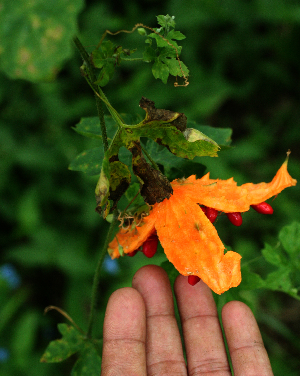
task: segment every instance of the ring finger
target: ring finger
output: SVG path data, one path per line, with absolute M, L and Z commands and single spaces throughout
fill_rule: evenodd
M 210 289 L 201 281 L 196 286 L 190 286 L 187 281 L 187 277 L 180 276 L 176 279 L 174 287 L 179 310 L 181 319 L 184 338 L 186 350 L 189 375 L 204 375 L 227 376 L 231 375 L 222 334 L 215 303 Z

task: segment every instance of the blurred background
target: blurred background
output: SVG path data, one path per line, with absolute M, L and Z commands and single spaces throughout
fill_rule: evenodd
M 82 137 L 71 130 L 81 117 L 97 115 L 93 94 L 80 73 L 81 58 L 70 41 L 71 51 L 52 82 L 33 82 L 11 78 L 0 72 L 0 189 L 1 193 L 0 318 L 0 375 L 68 375 L 75 357 L 60 364 L 40 364 L 39 360 L 49 341 L 60 337 L 55 325 L 66 320 L 54 311 L 43 314 L 45 306 L 54 305 L 63 308 L 82 328 L 86 329 L 93 275 L 98 255 L 108 227 L 95 211 L 94 191 L 97 178 L 68 170 L 69 163 L 83 150 L 98 146 L 95 140 Z M 157 28 L 156 15 L 175 15 L 176 26 L 187 38 L 181 42 L 183 49 L 181 57 L 190 70 L 189 87 L 174 88 L 172 79 L 165 85 L 153 78 L 150 65 L 140 62 L 124 63 L 104 90 L 113 106 L 120 112 L 144 115 L 138 104 L 142 95 L 155 101 L 157 107 L 185 113 L 188 118 L 202 124 L 233 129 L 232 148 L 220 153 L 220 158 L 202 158 L 213 178 L 234 178 L 238 183 L 270 181 L 291 149 L 289 171 L 294 178 L 299 179 L 300 165 L 300 56 L 299 52 L 300 26 L 300 2 L 295 0 L 212 1 L 208 0 L 129 0 L 125 2 L 86 0 L 78 14 L 78 37 L 89 52 L 94 49 L 105 30 L 131 29 L 137 22 Z M 256 290 L 245 293 L 241 298 L 248 301 L 258 320 L 271 361 L 275 375 L 300 375 L 300 303 L 284 293 Z M 299 219 L 299 185 L 286 190 L 273 201 L 274 215 L 266 218 L 252 211 L 243 216 L 243 226 L 236 228 L 221 218 L 216 226 L 224 243 L 243 256 L 243 263 L 257 258 L 254 271 L 264 274 L 269 267 L 259 260 L 265 242 L 275 246 L 281 228 Z M 108 297 L 117 287 L 130 286 L 135 270 L 150 262 L 139 253 L 134 259 L 105 260 L 100 289 L 98 334 L 101 335 L 101 324 Z M 137 47 L 136 57 L 143 51 L 144 38 L 135 33 L 111 37 L 111 41 L 130 49 Z M 162 252 L 150 261 L 159 264 L 166 259 Z

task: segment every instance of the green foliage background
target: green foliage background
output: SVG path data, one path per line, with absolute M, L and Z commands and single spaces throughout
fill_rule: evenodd
M 33 1 L 23 9 L 9 9 L 10 0 L 4 0 L 0 12 L 0 100 L 1 112 L 0 127 L 1 255 L 0 265 L 13 264 L 21 280 L 20 286 L 13 290 L 4 279 L 0 279 L 0 356 L 1 375 L 64 375 L 69 373 L 75 358 L 58 365 L 40 364 L 39 360 L 49 341 L 60 337 L 55 325 L 63 318 L 53 311 L 44 316 L 43 309 L 49 305 L 61 306 L 85 330 L 93 275 L 98 253 L 109 226 L 95 212 L 94 189 L 98 178 L 67 170 L 69 163 L 83 150 L 99 146 L 96 140 L 83 138 L 71 129 L 83 116 L 96 116 L 93 94 L 80 75 L 81 60 L 70 40 L 76 29 L 83 44 L 92 52 L 105 30 L 131 29 L 138 21 L 156 28 L 156 14 L 175 15 L 177 28 L 187 37 L 182 43 L 183 49 L 181 57 L 190 70 L 190 86 L 174 88 L 170 78 L 166 86 L 153 78 L 150 66 L 142 62 L 126 63 L 115 72 L 114 79 L 103 89 L 113 105 L 119 112 L 145 114 L 137 106 L 142 95 L 155 101 L 157 107 L 185 113 L 189 120 L 218 127 L 233 129 L 233 148 L 222 152 L 219 158 L 202 158 L 212 177 L 227 178 L 234 176 L 237 183 L 270 181 L 285 158 L 286 150 L 291 149 L 289 169 L 292 176 L 299 179 L 300 141 L 300 91 L 299 87 L 300 65 L 298 46 L 300 35 L 300 3 L 292 0 L 254 0 L 246 2 L 201 0 L 131 1 L 115 3 L 105 0 L 75 1 L 54 2 L 50 15 L 46 0 Z M 286 294 L 261 289 L 242 292 L 240 298 L 246 300 L 254 311 L 259 322 L 275 375 L 298 375 L 300 342 L 299 302 Z M 244 264 L 254 259 L 247 267 L 263 276 L 276 269 L 260 256 L 266 242 L 265 254 L 276 245 L 281 228 L 299 219 L 299 185 L 285 191 L 273 202 L 274 215 L 266 218 L 252 211 L 243 216 L 244 225 L 237 229 L 221 217 L 216 225 L 223 242 L 242 255 Z M 99 327 L 95 330 L 101 336 L 101 322 L 108 297 L 117 288 L 130 285 L 134 272 L 149 261 L 139 254 L 133 259 L 124 258 L 116 263 L 106 262 L 102 276 L 99 306 Z M 136 33 L 110 38 L 127 49 L 144 46 L 144 40 Z M 32 48 L 32 54 L 21 54 L 20 66 L 14 66 L 17 46 Z M 61 30 L 59 43 L 56 49 L 46 40 Z M 43 27 L 38 35 L 33 28 L 37 19 L 43 20 Z M 165 259 L 162 252 L 150 261 L 159 264 Z M 217 300 L 220 306 L 231 297 L 229 292 Z M 35 56 L 44 56 L 34 70 Z M 43 79 L 35 72 L 44 71 Z M 5 11 L 11 12 L 11 19 L 6 16 Z M 3 357 L 4 349 L 9 356 Z

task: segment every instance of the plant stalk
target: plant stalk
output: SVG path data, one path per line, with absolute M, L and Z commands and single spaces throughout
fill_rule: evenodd
M 91 63 L 89 55 L 82 44 L 76 35 L 73 39 L 73 40 L 83 60 L 86 68 L 87 68 L 88 77 L 87 78 L 93 89 L 95 93 L 99 93 L 100 90 L 102 92 L 98 86 L 93 83 L 96 81 L 96 76 L 95 74 L 93 65 Z M 104 154 L 108 149 L 108 141 L 105 122 L 103 108 L 101 99 L 95 94 L 96 105 L 101 129 L 103 144 Z
M 100 253 L 97 265 L 94 276 L 92 290 L 91 305 L 88 326 L 87 333 L 87 337 L 92 337 L 93 322 L 94 324 L 97 303 L 98 297 L 98 290 L 100 278 L 101 271 L 104 259 L 107 251 L 108 245 L 111 239 L 112 234 L 116 223 L 117 223 L 118 217 L 117 213 L 117 209 L 115 209 L 113 213 L 113 218 L 111 223 L 102 249 Z
M 143 152 L 151 163 L 154 169 L 158 170 L 159 172 L 160 170 L 158 166 L 154 160 L 152 158 L 146 149 L 141 145 L 141 148 Z

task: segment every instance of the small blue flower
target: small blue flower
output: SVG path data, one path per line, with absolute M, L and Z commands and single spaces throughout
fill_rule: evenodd
M 116 259 L 113 259 L 113 260 L 107 255 L 104 260 L 103 265 L 104 270 L 110 274 L 112 274 L 114 275 L 118 273 L 120 268 L 119 269 L 119 265 Z
M 2 265 L 0 268 L 0 278 L 4 279 L 12 289 L 16 289 L 20 286 L 21 282 L 21 278 L 19 274 L 17 272 L 15 268 L 12 264 L 7 263 L 7 264 Z
M 10 355 L 8 350 L 6 348 L 2 347 L 0 347 L 0 363 L 4 363 L 8 361 Z

